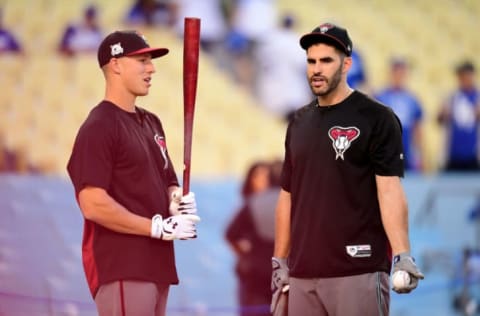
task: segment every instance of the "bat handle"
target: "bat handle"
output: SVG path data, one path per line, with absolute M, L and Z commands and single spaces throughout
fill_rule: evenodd
M 182 184 L 183 194 L 184 196 L 188 194 L 190 190 L 190 170 L 187 170 L 187 166 L 186 165 L 183 174 L 183 186 Z

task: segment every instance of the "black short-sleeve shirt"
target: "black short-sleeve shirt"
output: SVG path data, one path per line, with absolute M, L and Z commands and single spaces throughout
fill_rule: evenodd
M 377 271 L 390 272 L 391 256 L 390 246 L 382 225 L 376 187 L 375 175 L 392 176 L 403 176 L 403 154 L 400 123 L 392 111 L 387 107 L 359 92 L 355 91 L 341 103 L 327 107 L 320 107 L 314 102 L 297 111 L 287 130 L 285 145 L 285 161 L 282 176 L 282 188 L 291 193 L 292 204 L 291 213 L 291 245 L 289 259 L 290 272 L 292 276 L 303 278 L 346 276 Z
M 87 118 L 80 128 L 77 135 L 67 169 L 77 195 L 86 185 L 105 189 L 110 196 L 133 213 L 149 218 L 158 213 L 168 217 L 168 187 L 179 183 L 167 151 L 165 136 L 160 120 L 153 114 L 137 106 L 136 113 L 127 112 L 107 101 L 103 101 L 91 110 Z M 100 285 L 122 279 L 134 279 L 162 283 L 178 283 L 175 264 L 173 243 L 147 237 L 116 233 L 91 221 L 85 220 L 82 250 L 84 268 L 92 295 L 94 296 Z

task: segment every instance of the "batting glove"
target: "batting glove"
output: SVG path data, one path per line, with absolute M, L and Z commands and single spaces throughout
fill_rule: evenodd
M 189 192 L 187 195 L 183 196 L 181 188 L 177 188 L 177 189 L 173 191 L 171 195 L 171 199 L 169 209 L 171 215 L 188 214 L 196 214 L 197 210 L 195 196 L 194 192 Z
M 407 272 L 410 276 L 410 283 L 406 287 L 400 288 L 395 288 L 395 285 L 393 288 L 394 291 L 401 294 L 404 293 L 408 293 L 415 289 L 418 285 L 419 279 L 424 279 L 424 276 L 415 263 L 414 259 L 409 252 L 405 252 L 399 254 L 394 257 L 393 271 L 392 276 L 396 272 L 402 270 Z
M 151 237 L 168 241 L 176 239 L 180 239 L 184 240 L 196 238 L 196 223 L 200 221 L 200 217 L 196 215 L 190 214 L 184 214 L 176 215 L 163 219 L 161 215 L 157 214 L 152 218 L 151 231 Z
M 288 292 L 289 284 L 289 272 L 287 264 L 285 258 L 280 258 L 272 257 L 272 279 L 271 283 L 272 295 L 272 300 L 270 310 L 273 315 L 286 315 L 286 292 Z

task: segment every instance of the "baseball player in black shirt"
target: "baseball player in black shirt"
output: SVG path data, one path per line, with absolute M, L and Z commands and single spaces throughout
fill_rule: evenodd
M 307 75 L 315 100 L 297 111 L 287 130 L 285 145 L 285 158 L 282 176 L 282 186 L 276 212 L 276 227 L 272 282 L 272 310 L 275 315 L 281 315 L 283 304 L 279 304 L 284 292 L 288 291 L 288 315 L 317 316 L 389 315 L 389 275 L 394 257 L 393 271 L 406 271 L 410 281 L 403 286 L 394 286 L 394 290 L 400 293 L 411 292 L 423 277 L 410 254 L 408 231 L 408 212 L 406 200 L 400 180 L 404 172 L 401 127 L 398 119 L 389 108 L 350 88 L 345 80 L 352 63 L 352 43 L 346 30 L 338 26 L 328 23 L 321 25 L 300 39 L 300 45 L 307 53 Z

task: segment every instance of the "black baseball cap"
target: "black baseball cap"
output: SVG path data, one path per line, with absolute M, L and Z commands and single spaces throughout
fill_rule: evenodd
M 143 36 L 139 33 L 135 31 L 115 31 L 107 36 L 100 45 L 98 49 L 97 55 L 99 66 L 102 67 L 109 62 L 111 58 L 117 58 L 127 56 L 132 56 L 140 54 L 149 53 L 151 54 L 152 58 L 157 58 L 165 55 L 170 51 L 166 48 L 151 48 Z
M 348 56 L 351 56 L 352 52 L 352 42 L 348 34 L 347 30 L 334 24 L 330 23 L 325 23 L 312 30 L 312 32 L 306 34 L 301 37 L 300 41 L 300 45 L 303 49 L 307 50 L 311 45 L 318 43 L 323 43 L 334 46 L 344 53 Z

